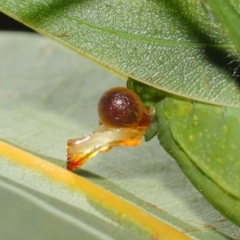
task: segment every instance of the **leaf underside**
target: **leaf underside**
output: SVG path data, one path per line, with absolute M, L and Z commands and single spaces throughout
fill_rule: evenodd
M 0 105 L 0 135 L 1 139 L 64 168 L 66 164 L 66 141 L 71 138 L 80 137 L 98 127 L 98 118 L 96 108 L 98 100 L 104 91 L 114 86 L 123 86 L 124 82 L 118 80 L 101 69 L 53 42 L 38 35 L 30 34 L 0 33 L 0 52 L 5 57 L 0 59 L 1 72 Z M 117 195 L 157 218 L 177 228 L 194 239 L 218 240 L 237 239 L 240 234 L 239 229 L 230 222 L 221 218 L 220 214 L 208 204 L 198 191 L 194 189 L 177 165 L 163 150 L 156 139 L 137 148 L 119 148 L 105 154 L 100 154 L 84 165 L 82 169 L 74 173 L 79 175 Z M 150 239 L 137 229 L 129 229 L 132 225 L 126 224 L 123 228 L 122 222 L 110 217 L 114 215 L 114 211 L 107 214 L 98 206 L 92 202 L 82 193 L 73 189 L 49 180 L 44 176 L 40 176 L 38 172 L 12 163 L 10 159 L 1 156 L 0 166 L 1 185 L 7 183 L 16 188 L 25 196 L 34 195 L 36 200 L 45 203 L 49 200 L 51 208 L 55 206 L 62 213 L 63 221 L 48 210 L 46 212 L 48 219 L 53 219 L 56 224 L 62 222 L 71 223 L 68 230 L 80 231 L 76 224 L 80 224 L 81 217 L 87 216 L 96 220 L 92 222 L 93 226 L 111 236 L 127 239 L 130 233 L 137 233 L 136 238 Z M 29 201 L 25 198 L 16 211 L 2 209 L 4 221 L 12 224 L 11 229 L 18 229 L 25 234 L 30 224 L 23 217 L 25 212 L 29 213 Z M 19 199 L 15 194 L 11 200 L 4 197 L 5 191 L 1 191 L 2 206 L 9 206 L 13 208 L 14 200 Z M 31 220 L 37 210 L 31 207 Z M 35 237 L 41 237 L 44 232 L 40 229 Z M 76 221 L 68 221 L 76 213 Z M 19 231 L 11 231 L 17 234 L 17 239 L 20 235 Z M 48 221 L 45 221 L 48 226 L 42 226 L 42 229 L 49 226 Z M 54 233 L 54 225 L 52 229 L 49 233 Z M 32 220 L 32 226 L 37 222 Z M 0 146 L 0 153 L 4 150 Z M 43 213 L 42 218 L 47 218 Z M 111 228 L 112 224 L 117 228 Z M 114 231 L 108 231 L 108 227 Z M 59 236 L 60 232 L 53 236 Z M 79 239 L 78 233 L 75 239 Z M 88 219 L 82 221 L 87 223 Z M 83 185 L 79 183 L 79 188 Z
M 79 1 L 75 0 L 63 1 L 55 1 L 0 0 L 0 10 L 38 31 L 64 44 L 75 51 L 89 58 L 126 79 L 130 77 L 165 91 L 190 98 L 212 103 L 240 107 L 240 92 L 239 87 L 240 77 L 240 60 L 235 48 L 225 34 L 220 24 L 210 19 L 205 13 L 198 0 L 184 1 L 136 1 L 118 1 L 114 0 L 108 1 Z M 239 1 L 234 0 L 234 8 L 239 14 L 240 10 Z

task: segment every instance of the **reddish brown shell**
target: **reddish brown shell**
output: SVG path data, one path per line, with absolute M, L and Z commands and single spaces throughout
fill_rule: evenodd
M 115 87 L 105 92 L 100 99 L 98 105 L 98 111 L 99 117 L 101 122 L 107 126 L 115 128 L 137 127 L 143 116 L 144 109 L 141 101 L 137 94 L 127 88 L 121 87 Z

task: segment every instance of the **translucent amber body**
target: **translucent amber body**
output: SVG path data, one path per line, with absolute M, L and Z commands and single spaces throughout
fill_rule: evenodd
M 100 99 L 98 105 L 98 112 L 100 120 L 103 124 L 109 127 L 117 128 L 130 127 L 137 127 L 142 118 L 143 112 L 142 102 L 139 97 L 135 93 L 130 90 L 126 88 L 121 87 L 117 87 L 109 90 L 104 93 Z
M 108 152 L 112 147 L 119 146 L 136 146 L 141 144 L 143 136 L 151 121 L 152 115 L 152 110 L 143 107 L 140 98 L 133 92 L 127 88 L 119 87 L 108 90 L 104 93 L 100 99 L 98 105 L 98 110 L 101 126 L 95 131 L 80 138 L 67 140 L 67 169 L 72 170 L 81 167 L 86 161 L 94 156 L 99 152 Z

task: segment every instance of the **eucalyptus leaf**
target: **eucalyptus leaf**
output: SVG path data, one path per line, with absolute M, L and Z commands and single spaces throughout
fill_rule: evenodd
M 137 0 L 131 1 L 100 1 L 90 0 L 86 1 L 70 0 L 66 1 L 60 0 L 45 0 L 39 1 L 23 0 L 0 0 L 0 10 L 5 13 L 29 26 L 37 31 L 58 41 L 84 56 L 89 58 L 125 79 L 131 77 L 155 87 L 171 93 L 206 102 L 240 107 L 240 91 L 239 87 L 240 75 L 240 60 L 237 51 L 232 43 L 225 34 L 220 24 L 208 18 L 198 0 L 182 1 L 169 0 L 141 1 Z M 235 1 L 235 11 L 239 13 L 240 9 L 239 1 Z
M 4 58 L 0 58 L 0 99 L 0 135 L 1 141 L 7 142 L 25 151 L 45 159 L 61 167 L 66 168 L 66 151 L 65 146 L 68 139 L 74 137 L 80 137 L 94 130 L 98 125 L 98 118 L 96 108 L 98 100 L 104 91 L 113 86 L 124 86 L 123 82 L 68 50 L 45 38 L 34 34 L 0 33 L 0 50 Z M 137 148 L 123 148 L 115 149 L 108 153 L 99 155 L 73 174 L 70 178 L 81 176 L 135 205 L 142 211 L 179 229 L 193 239 L 202 240 L 213 240 L 239 239 L 240 233 L 239 228 L 221 216 L 202 196 L 190 183 L 177 165 L 163 150 L 156 139 Z M 99 240 L 102 235 L 115 239 L 149 239 L 157 236 L 147 235 L 142 226 L 135 227 L 132 223 L 116 216 L 116 211 L 112 210 L 107 212 L 102 207 L 91 200 L 83 193 L 59 182 L 52 180 L 38 171 L 16 164 L 10 159 L 1 155 L 4 149 L 0 149 L 0 180 L 1 210 L 1 231 L 5 239 L 19 238 L 19 236 L 28 237 L 32 240 L 38 239 L 71 236 L 75 239 L 79 239 L 82 232 L 80 226 L 87 226 L 87 233 L 92 236 L 92 230 L 98 231 L 100 236 L 94 235 Z M 145 96 L 147 100 L 152 94 L 146 92 Z
M 1 237 L 7 240 L 18 239 L 34 240 L 51 239 L 60 239 L 64 240 L 69 239 L 80 239 L 99 240 L 122 239 L 128 237 L 135 239 L 139 239 L 139 236 L 135 236 L 125 228 L 123 232 L 120 227 L 113 222 L 112 223 L 93 212 L 90 205 L 86 204 L 84 196 L 78 196 L 82 206 L 75 206 L 55 197 L 50 197 L 45 193 L 41 193 L 16 182 L 1 176 L 0 181 L 1 198 L 0 199 L 1 207 L 0 211 L 1 215 L 1 222 L 0 227 L 1 233 Z M 35 182 L 37 188 L 39 189 L 39 183 L 41 180 L 38 175 L 38 184 Z M 4 167 L 4 159 L 1 158 L 1 167 Z M 53 183 L 52 187 L 61 188 L 59 185 Z M 13 170 L 24 170 L 22 169 L 17 169 L 16 166 L 10 169 Z M 68 192 L 69 196 L 74 197 L 74 193 Z M 32 177 L 34 173 L 28 172 Z M 51 182 L 46 182 L 50 185 L 51 185 Z M 58 193 L 59 196 L 60 189 Z

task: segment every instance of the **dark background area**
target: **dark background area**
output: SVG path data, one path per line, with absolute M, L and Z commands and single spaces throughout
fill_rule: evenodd
M 0 12 L 0 30 L 4 30 L 7 31 L 5 30 L 14 31 L 24 31 L 33 32 L 33 30 L 13 19 L 4 14 Z

